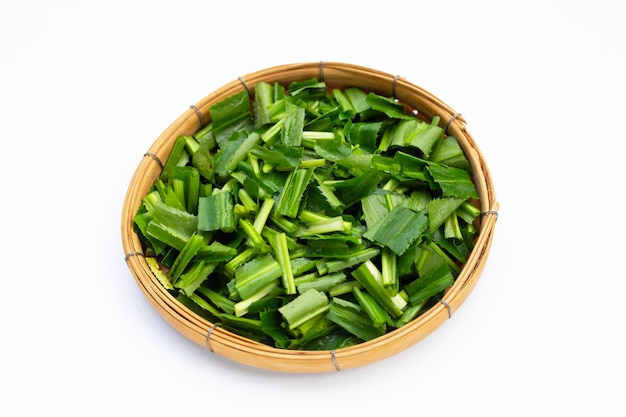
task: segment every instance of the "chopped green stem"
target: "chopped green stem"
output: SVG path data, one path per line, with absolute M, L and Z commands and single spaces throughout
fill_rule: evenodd
M 401 316 L 403 308 L 406 306 L 406 301 L 397 295 L 393 297 L 389 295 L 381 284 L 382 278 L 380 271 L 376 267 L 369 259 L 351 273 L 358 281 L 362 283 L 364 287 L 381 305 L 392 317 L 397 318 Z
M 204 239 L 201 235 L 195 234 L 194 233 L 186 243 L 182 250 L 177 257 L 170 269 L 169 274 L 172 280 L 176 281 L 186 268 L 191 260 L 206 243 Z
M 276 206 L 276 212 L 280 215 L 292 218 L 297 218 L 299 207 L 305 191 L 309 184 L 313 173 L 313 168 L 308 168 L 304 169 L 300 168 L 295 168 L 289 175 L 286 181 Z
M 301 275 L 293 279 L 296 286 L 297 287 L 301 285 L 302 284 L 311 282 L 319 278 L 319 273 L 315 271 L 307 274 Z
M 329 233 L 336 232 L 346 233 L 350 233 L 352 229 L 352 224 L 343 220 L 342 216 L 337 216 L 335 217 L 309 223 L 304 229 L 300 231 L 300 236 L 311 235 L 316 235 Z
M 329 301 L 325 293 L 310 289 L 297 297 L 293 300 L 278 309 L 285 319 L 288 325 L 289 330 L 291 331 L 308 321 L 318 317 L 327 312 L 330 306 Z
M 226 313 L 230 314 L 234 314 L 235 310 L 235 302 L 229 298 L 209 288 L 204 286 L 199 286 L 196 292 L 201 294 L 207 298 L 216 306 L 222 310 Z
M 408 294 L 411 305 L 416 305 L 443 291 L 454 283 L 454 278 L 449 268 L 446 264 L 441 264 L 440 266 L 434 269 L 427 274 L 408 284 L 405 288 Z
M 379 254 L 380 250 L 374 247 L 372 247 L 353 254 L 350 258 L 333 260 L 326 262 L 325 267 L 327 273 L 331 273 L 350 268 L 356 265 L 361 264 L 368 261 Z
M 407 324 L 415 319 L 422 310 L 427 300 L 422 301 L 424 302 L 414 305 L 409 305 L 404 311 L 402 315 L 395 323 L 395 327 L 399 328 Z
M 246 219 L 240 218 L 238 223 L 244 232 L 248 237 L 248 245 L 260 252 L 266 244 L 265 241 L 261 235 L 250 222 Z
M 246 209 L 249 212 L 256 212 L 258 209 L 258 204 L 254 201 L 250 195 L 244 188 L 240 188 L 238 191 L 238 196 L 241 203 Z
M 274 199 L 270 198 L 265 198 L 257 215 L 255 218 L 253 225 L 256 230 L 261 233 L 264 227 L 274 205 Z
M 231 193 L 224 191 L 214 192 L 211 196 L 202 197 L 199 199 L 198 210 L 198 229 L 202 231 L 213 231 L 220 230 L 226 232 L 230 232 L 234 230 L 235 226 L 234 205 L 234 201 Z
M 333 132 L 329 132 L 307 131 L 303 131 L 302 134 L 302 138 L 308 140 L 333 140 L 336 138 L 336 134 Z
M 456 212 L 450 215 L 444 222 L 444 234 L 446 238 L 463 239 L 458 219 Z
M 363 285 L 359 281 L 353 280 L 349 280 L 335 285 L 328 289 L 328 293 L 330 297 L 335 297 L 351 293 L 353 292 L 354 288 L 363 288 Z
M 285 291 L 288 295 L 296 294 L 297 290 L 294 282 L 294 278 L 291 266 L 291 262 L 287 242 L 287 235 L 283 232 L 272 235 L 273 239 L 270 239 L 270 245 L 272 246 L 274 253 L 282 271 L 282 280 Z
M 466 223 L 471 224 L 481 213 L 480 209 L 475 206 L 466 200 L 461 205 L 457 210 L 457 215 L 465 221 Z
M 270 218 L 275 225 L 282 230 L 287 233 L 291 234 L 295 234 L 300 228 L 300 226 L 291 220 L 284 217 L 271 214 Z
M 185 294 L 189 296 L 194 293 L 196 289 L 200 286 L 217 267 L 218 263 L 201 260 L 195 264 L 180 276 L 178 280 L 174 282 L 174 286 L 180 289 Z
M 315 213 L 309 210 L 305 210 L 307 209 L 301 211 L 298 217 L 302 222 L 307 223 L 312 223 L 320 221 L 324 221 L 330 219 L 330 217 L 319 213 Z
M 281 131 L 283 127 L 285 119 L 281 119 L 264 132 L 260 137 L 263 142 L 271 144 L 277 138 Z
M 359 287 L 353 288 L 353 293 L 359 305 L 367 314 L 375 327 L 382 327 L 391 322 L 391 320 L 388 314 L 369 293 L 362 291 Z
M 398 187 L 400 183 L 397 179 L 391 177 L 383 187 L 382 189 L 386 191 L 393 191 Z M 392 199 L 392 195 L 389 193 L 385 193 L 384 195 L 387 208 L 391 212 L 395 206 L 395 205 Z
M 332 89 L 332 93 L 341 108 L 342 113 L 351 118 L 356 114 L 356 112 L 351 103 L 349 99 L 344 93 L 344 92 L 338 89 Z
M 313 288 L 319 291 L 326 291 L 330 288 L 341 283 L 346 281 L 347 278 L 345 274 L 341 272 L 338 273 L 330 274 L 323 277 L 317 277 L 307 282 L 301 283 L 297 285 L 297 293 L 303 293 L 309 289 Z
M 247 262 L 258 253 L 252 248 L 247 248 L 240 253 L 225 264 L 224 270 L 227 275 L 231 277 L 235 276 L 235 270 L 239 267 Z
M 354 335 L 365 341 L 372 340 L 386 333 L 384 329 L 373 325 L 372 321 L 359 305 L 339 298 L 333 298 L 327 315 L 328 319 L 332 321 Z
M 381 256 L 381 272 L 382 278 L 381 278 L 383 286 L 389 291 L 393 292 L 393 293 L 397 292 L 398 284 L 397 260 L 398 256 L 390 249 L 386 247 L 382 249 Z
M 238 302 L 234 306 L 234 314 L 238 317 L 244 316 L 248 311 L 250 305 L 262 299 L 272 292 L 279 284 L 276 282 L 271 282 L 264 287 L 263 287 L 258 291 L 247 298 Z
M 300 168 L 310 168 L 323 167 L 326 165 L 327 161 L 324 159 L 308 159 L 306 160 L 302 160 L 298 166 Z
M 433 251 L 443 258 L 450 268 L 457 273 L 459 273 L 461 269 L 461 267 L 438 245 L 434 242 L 432 242 L 429 246 Z
M 281 276 L 282 272 L 281 265 L 269 254 L 263 254 L 249 261 L 240 267 L 235 272 L 236 288 L 241 298 L 245 300 L 273 281 L 277 281 Z

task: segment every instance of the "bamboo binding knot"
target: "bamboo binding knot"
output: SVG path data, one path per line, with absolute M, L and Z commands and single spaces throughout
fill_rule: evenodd
M 214 352 L 214 350 L 212 349 L 210 341 L 211 335 L 216 325 L 214 324 L 212 324 L 210 328 L 208 330 L 207 335 L 205 341 L 205 346 L 209 351 Z
M 164 164 L 157 155 L 151 152 L 146 152 L 145 154 L 144 152 L 144 157 L 147 156 L 151 158 L 157 162 L 161 170 L 163 169 L 164 165 Z
M 498 219 L 498 211 L 496 210 L 488 210 L 486 211 L 481 213 L 481 215 L 494 215 L 496 220 Z
M 331 353 L 331 357 L 333 365 L 336 371 L 341 371 L 341 369 L 338 364 L 336 356 L 335 349 L 332 349 L 330 353 Z
M 392 81 L 392 98 L 395 100 L 397 100 L 397 93 L 396 95 L 397 87 L 397 82 L 400 77 L 399 75 L 395 75 Z
M 244 88 L 247 92 L 249 97 L 251 98 L 253 97 L 251 91 L 245 81 L 243 77 L 241 76 L 237 78 L 243 86 Z
M 206 122 L 203 114 L 200 110 L 196 105 L 191 105 L 190 108 L 193 109 L 200 122 L 200 128 L 203 128 L 206 124 Z
M 440 298 L 439 302 L 444 305 L 448 312 L 449 319 L 452 318 L 452 310 L 450 306 L 445 300 L 441 299 Z
M 453 114 L 449 120 L 447 122 L 444 129 L 444 132 L 447 136 L 448 132 L 448 129 L 451 123 L 457 118 L 461 116 L 461 113 L 460 113 L 456 112 L 458 113 Z
M 144 253 L 143 253 L 139 251 L 134 251 L 126 254 L 124 258 L 125 261 L 128 261 L 129 258 L 133 256 L 140 256 L 144 257 L 145 256 Z

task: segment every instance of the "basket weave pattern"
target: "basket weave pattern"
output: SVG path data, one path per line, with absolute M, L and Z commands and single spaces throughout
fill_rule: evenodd
M 432 94 L 402 78 L 371 69 L 350 64 L 325 62 L 283 65 L 249 74 L 227 84 L 193 105 L 169 126 L 155 141 L 141 160 L 128 188 L 122 211 L 122 242 L 127 264 L 138 285 L 151 304 L 165 320 L 187 338 L 211 351 L 235 361 L 255 367 L 286 372 L 326 372 L 350 369 L 389 357 L 415 344 L 433 332 L 454 314 L 474 288 L 483 270 L 491 246 L 499 205 L 496 199 L 490 173 L 482 154 L 468 130 L 464 118 Z M 482 214 L 474 248 L 453 286 L 446 291 L 440 302 L 408 324 L 374 340 L 350 347 L 329 351 L 293 351 L 275 348 L 249 340 L 221 328 L 190 311 L 165 290 L 152 273 L 143 256 L 143 247 L 133 228 L 133 219 L 145 196 L 158 176 L 178 136 L 194 134 L 208 122 L 210 106 L 245 89 L 254 96 L 254 85 L 260 81 L 287 85 L 294 81 L 301 81 L 313 77 L 323 80 L 331 88 L 359 87 L 367 91 L 394 98 L 417 110 L 419 115 L 428 119 L 438 115 L 446 126 L 446 132 L 457 139 L 472 167 L 474 182 L 479 195 L 479 203 Z

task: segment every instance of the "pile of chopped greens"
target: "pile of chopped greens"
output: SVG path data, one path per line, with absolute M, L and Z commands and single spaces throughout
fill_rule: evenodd
M 165 166 L 134 217 L 134 227 L 144 245 L 145 258 L 158 281 L 189 309 L 230 331 L 277 348 L 305 350 L 336 349 L 372 340 L 412 321 L 439 300 L 443 292 L 453 284 L 473 246 L 479 209 L 475 205 L 478 195 L 471 177 L 471 167 L 456 139 L 439 127 L 439 117 L 425 121 L 399 101 L 357 88 L 333 89 L 314 78 L 285 85 L 257 82 L 253 99 L 245 90 L 210 106 L 210 123 L 193 135 L 178 137 Z

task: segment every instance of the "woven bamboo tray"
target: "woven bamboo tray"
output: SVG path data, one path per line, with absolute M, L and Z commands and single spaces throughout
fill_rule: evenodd
M 243 76 L 225 85 L 190 107 L 161 134 L 143 156 L 129 185 L 122 210 L 122 240 L 126 263 L 140 288 L 151 304 L 166 321 L 183 335 L 208 350 L 235 361 L 254 367 L 283 372 L 308 373 L 345 370 L 381 360 L 408 348 L 432 333 L 456 312 L 474 288 L 484 268 L 491 246 L 499 207 L 489 171 L 483 155 L 467 129 L 464 118 L 432 94 L 400 77 L 356 65 L 332 62 L 317 62 L 277 66 Z M 275 348 L 239 336 L 221 328 L 190 311 L 165 290 L 153 275 L 143 256 L 143 247 L 133 228 L 133 218 L 144 197 L 158 176 L 178 136 L 193 134 L 209 122 L 209 107 L 217 102 L 245 89 L 254 95 L 254 85 L 260 81 L 287 85 L 294 81 L 301 81 L 314 77 L 325 81 L 329 87 L 340 88 L 354 86 L 386 96 L 395 98 L 413 108 L 428 119 L 438 115 L 448 134 L 456 137 L 472 166 L 474 182 L 478 192 L 481 212 L 475 246 L 453 286 L 446 291 L 440 302 L 408 324 L 376 339 L 355 346 L 328 351 L 293 351 Z

